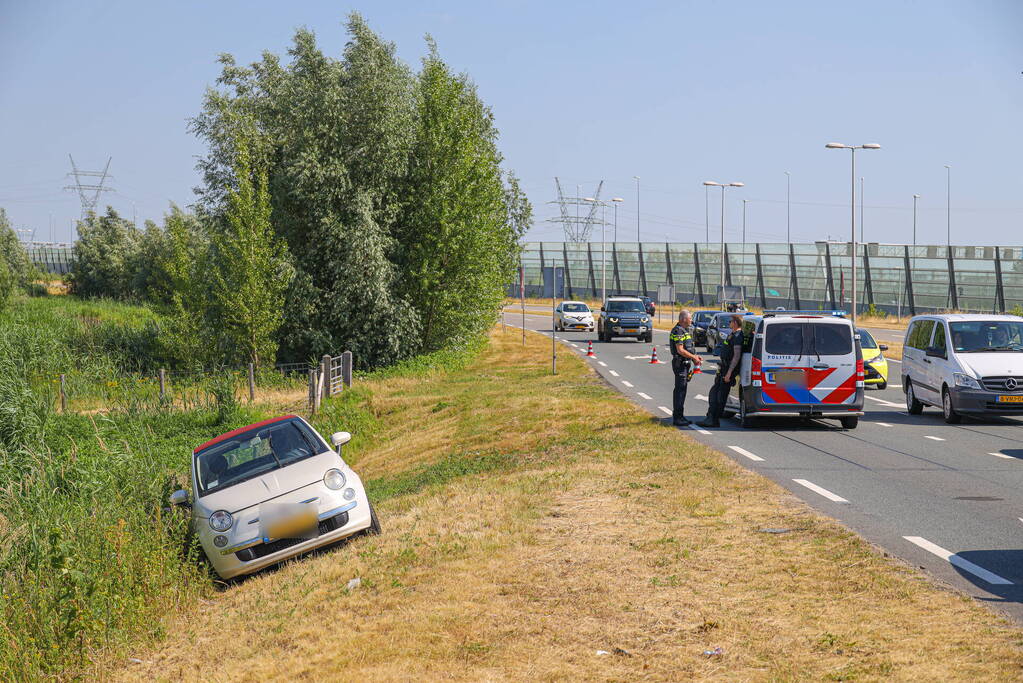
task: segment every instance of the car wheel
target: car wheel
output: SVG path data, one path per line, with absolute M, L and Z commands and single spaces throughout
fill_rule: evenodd
M 858 416 L 850 416 L 848 417 L 842 417 L 840 421 L 844 429 L 854 429 L 857 427 L 859 418 Z
M 907 377 L 905 384 L 906 408 L 908 413 L 912 415 L 918 415 L 922 414 L 923 404 L 916 399 L 914 389 L 911 381 Z
M 942 402 L 943 416 L 946 423 L 953 424 L 961 423 L 962 416 L 956 412 L 952 404 L 950 392 L 946 386 L 943 390 Z
M 885 390 L 887 387 L 887 380 L 883 380 L 876 385 L 878 390 Z
M 372 504 L 370 504 L 371 520 L 371 525 L 363 532 L 367 535 L 379 535 L 381 532 L 381 526 Z

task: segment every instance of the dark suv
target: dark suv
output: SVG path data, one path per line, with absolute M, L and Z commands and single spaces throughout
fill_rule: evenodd
M 645 296 L 639 296 L 638 298 L 643 302 L 645 310 L 648 315 L 653 316 L 656 314 L 656 308 L 654 300 L 652 298 Z
M 694 343 L 701 345 L 707 345 L 707 330 L 715 315 L 721 311 L 707 310 L 697 311 L 692 314 Z
M 652 343 L 653 335 L 652 321 L 645 308 L 643 301 L 638 297 L 630 297 L 623 296 L 608 298 L 601 307 L 597 325 L 598 339 L 602 341 L 611 341 L 613 337 L 633 337 L 642 342 Z

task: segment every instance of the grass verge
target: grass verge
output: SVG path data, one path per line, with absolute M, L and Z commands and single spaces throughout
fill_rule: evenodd
M 346 414 L 363 421 L 373 436 L 350 452 L 375 498 L 385 531 L 291 563 L 189 605 L 165 622 L 167 638 L 131 652 L 141 663 L 126 664 L 122 656 L 100 660 L 94 675 L 121 680 L 207 679 L 214 663 L 217 680 L 689 680 L 1018 680 L 1023 670 L 1020 630 L 961 594 L 942 589 L 762 478 L 633 407 L 574 357 L 565 358 L 556 377 L 547 371 L 547 341 L 530 334 L 524 347 L 519 335 L 497 329 L 487 350 L 470 363 L 420 376 L 399 374 L 362 381 L 359 396 L 320 425 L 345 429 Z M 359 589 L 345 589 L 353 577 L 362 578 Z M 783 534 L 761 533 L 764 528 L 788 528 Z

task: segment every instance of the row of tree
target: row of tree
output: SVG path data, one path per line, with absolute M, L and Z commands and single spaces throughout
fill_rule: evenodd
M 303 360 L 350 348 L 364 367 L 383 365 L 417 354 L 464 343 L 492 325 L 517 258 L 519 239 L 531 221 L 531 209 L 514 176 L 503 171 L 493 117 L 467 76 L 456 74 L 442 60 L 432 39 L 418 73 L 397 59 L 394 46 L 378 37 L 356 13 L 348 18 L 349 41 L 339 59 L 323 54 L 310 31 L 298 30 L 286 64 L 271 53 L 245 68 L 224 54 L 218 86 L 207 91 L 201 113 L 191 122 L 191 130 L 210 146 L 199 166 L 204 180 L 194 215 L 173 208 L 161 227 L 150 223 L 140 232 L 111 210 L 82 222 L 72 283 L 79 295 L 150 299 L 172 312 L 180 337 L 194 340 L 193 353 L 210 360 Z

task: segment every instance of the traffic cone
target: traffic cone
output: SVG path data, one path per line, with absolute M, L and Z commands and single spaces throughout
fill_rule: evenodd
M 661 362 L 657 358 L 656 346 L 653 346 L 652 349 L 650 364 L 661 364 Z
M 592 346 L 592 340 L 588 340 L 588 347 L 586 355 L 588 357 L 595 357 Z

